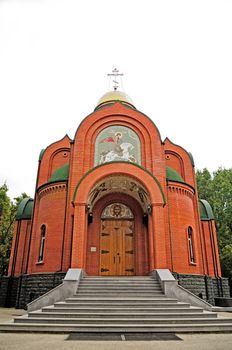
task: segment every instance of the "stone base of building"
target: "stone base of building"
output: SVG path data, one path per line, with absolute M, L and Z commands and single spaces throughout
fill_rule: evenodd
M 229 282 L 228 278 L 221 277 L 221 278 L 212 277 L 205 275 L 201 275 L 179 274 L 174 272 L 173 275 L 178 281 L 179 285 L 180 285 L 194 294 L 206 301 L 212 305 L 215 305 L 215 298 L 230 298 L 230 291 Z
M 7 276 L 0 277 L 0 307 L 8 307 L 25 308 L 28 303 L 49 291 L 54 288 L 58 285 L 62 283 L 63 278 L 65 277 L 65 273 L 59 273 L 46 273 L 40 274 L 22 275 L 18 277 L 5 277 Z
M 4 276 L 0 276 L 0 306 L 7 307 L 14 307 L 16 304 L 17 295 L 18 287 L 18 282 L 19 278 L 17 277 L 12 278 L 10 277 Z
M 26 275 L 22 275 L 19 277 L 5 277 L 7 276 L 0 277 L 0 307 L 7 307 L 26 308 L 26 305 L 35 299 L 61 284 L 64 277 L 65 277 L 65 273 L 57 272 L 59 273 L 47 273 Z M 212 305 L 215 305 L 215 298 L 230 298 L 230 291 L 228 278 L 217 278 L 204 275 L 199 275 L 179 274 L 174 272 L 173 275 L 178 281 L 180 285 Z
M 228 307 L 232 308 L 232 298 L 226 298 L 222 297 L 224 298 L 217 297 L 219 298 L 215 298 L 215 305 L 221 307 Z

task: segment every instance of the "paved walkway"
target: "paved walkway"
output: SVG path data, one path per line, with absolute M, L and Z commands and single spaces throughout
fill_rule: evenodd
M 78 350 L 114 350 L 118 349 L 139 350 L 191 350 L 227 350 L 232 349 L 232 334 L 176 334 L 182 340 L 158 341 L 85 341 L 67 340 L 69 336 L 66 334 L 62 335 L 40 334 L 0 333 L 0 350 L 65 350 L 69 350 L 73 349 Z M 0 322 L 10 321 L 15 316 L 23 315 L 25 311 L 12 308 L 0 308 Z M 231 314 L 223 313 L 223 316 L 231 316 Z

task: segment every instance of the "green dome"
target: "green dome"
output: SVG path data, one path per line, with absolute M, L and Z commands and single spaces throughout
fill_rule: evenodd
M 175 181 L 184 183 L 184 181 L 181 175 L 175 170 L 169 166 L 167 166 L 166 169 L 166 179 L 169 181 Z
M 205 200 L 199 200 L 200 212 L 201 221 L 202 220 L 214 220 L 214 216 L 213 211 L 209 203 Z
M 32 198 L 25 198 L 20 202 L 16 215 L 16 220 L 27 219 L 31 219 L 33 209 L 34 201 Z
M 66 164 L 60 167 L 61 168 L 56 169 L 48 181 L 49 182 L 65 181 L 68 180 L 69 174 L 69 164 Z

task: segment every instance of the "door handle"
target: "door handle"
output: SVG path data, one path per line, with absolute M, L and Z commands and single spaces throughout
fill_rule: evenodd
M 119 255 L 119 265 L 121 260 L 120 256 Z

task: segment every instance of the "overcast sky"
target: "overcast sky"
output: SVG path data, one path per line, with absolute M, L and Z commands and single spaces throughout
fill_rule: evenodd
M 208 168 L 211 172 L 220 166 L 228 168 L 232 167 L 231 156 L 232 78 L 232 0 L 185 0 L 181 1 L 131 0 L 0 0 L 0 114 L 1 126 L 0 145 L 1 153 L 0 186 L 6 181 L 10 189 L 9 194 L 12 198 L 24 192 L 33 197 L 40 150 L 62 137 L 67 133 L 72 139 L 81 120 L 93 111 L 99 99 L 108 89 L 107 73 L 116 67 L 124 74 L 123 82 L 124 90 L 132 99 L 136 107 L 151 118 L 160 130 L 162 140 L 167 136 L 176 143 L 193 153 L 197 169 Z

